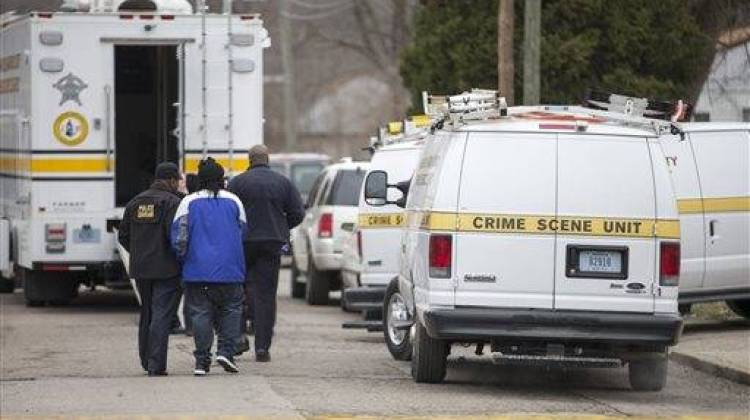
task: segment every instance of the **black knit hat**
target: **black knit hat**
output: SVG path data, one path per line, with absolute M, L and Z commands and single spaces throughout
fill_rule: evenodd
M 224 170 L 222 166 L 212 158 L 208 157 L 200 162 L 198 166 L 198 176 L 200 181 L 206 183 L 204 182 L 218 181 L 223 179 L 224 175 Z
M 181 180 L 179 169 L 175 163 L 169 162 L 163 162 L 158 164 L 155 170 L 155 179 L 160 180 Z

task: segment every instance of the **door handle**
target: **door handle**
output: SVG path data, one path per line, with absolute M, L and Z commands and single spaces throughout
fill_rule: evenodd
M 716 220 L 711 220 L 709 223 L 709 236 L 712 238 L 716 236 Z

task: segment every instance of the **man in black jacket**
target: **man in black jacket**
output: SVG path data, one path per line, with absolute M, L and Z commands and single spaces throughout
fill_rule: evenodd
M 248 230 L 244 240 L 245 257 L 247 270 L 246 285 L 246 299 L 253 311 L 253 323 L 255 330 L 255 344 L 256 360 L 260 362 L 270 362 L 270 349 L 276 315 L 276 298 L 281 249 L 289 240 L 289 230 L 297 226 L 304 219 L 304 209 L 299 192 L 287 178 L 271 170 L 268 166 L 269 161 L 268 150 L 264 145 L 255 145 L 249 152 L 251 168 L 231 180 L 228 187 L 229 191 L 237 195 L 244 205 L 248 222 Z
M 168 338 L 180 299 L 180 278 L 181 268 L 172 250 L 170 242 L 170 230 L 173 218 L 181 200 L 181 195 L 178 191 L 181 177 L 177 165 L 165 161 L 156 167 L 155 180 L 149 189 L 139 194 L 127 204 L 119 231 L 118 240 L 130 255 L 129 275 L 134 278 L 141 298 L 141 308 L 138 338 L 139 354 L 142 368 L 151 376 L 161 376 L 166 374 Z

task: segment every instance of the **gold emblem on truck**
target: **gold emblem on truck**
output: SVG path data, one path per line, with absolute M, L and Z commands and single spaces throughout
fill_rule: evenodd
M 59 142 L 67 146 L 76 146 L 84 142 L 88 135 L 89 131 L 89 125 L 87 120 L 82 114 L 72 111 L 61 113 L 56 119 L 53 124 L 53 134 Z

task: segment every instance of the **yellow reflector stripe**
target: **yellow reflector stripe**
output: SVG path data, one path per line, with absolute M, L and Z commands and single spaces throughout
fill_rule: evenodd
M 693 214 L 705 212 L 708 213 L 731 212 L 745 212 L 750 211 L 750 196 L 744 197 L 724 197 L 716 198 L 694 199 L 684 199 L 678 200 L 678 210 L 680 214 Z
M 406 225 L 406 218 L 404 213 L 364 213 L 359 215 L 359 228 L 364 229 L 383 228 L 400 227 Z
M 108 171 L 106 159 L 88 158 L 90 159 L 33 159 L 31 162 L 31 173 L 44 172 L 50 173 L 53 172 L 104 172 Z M 113 160 L 108 170 L 114 170 L 114 160 Z

